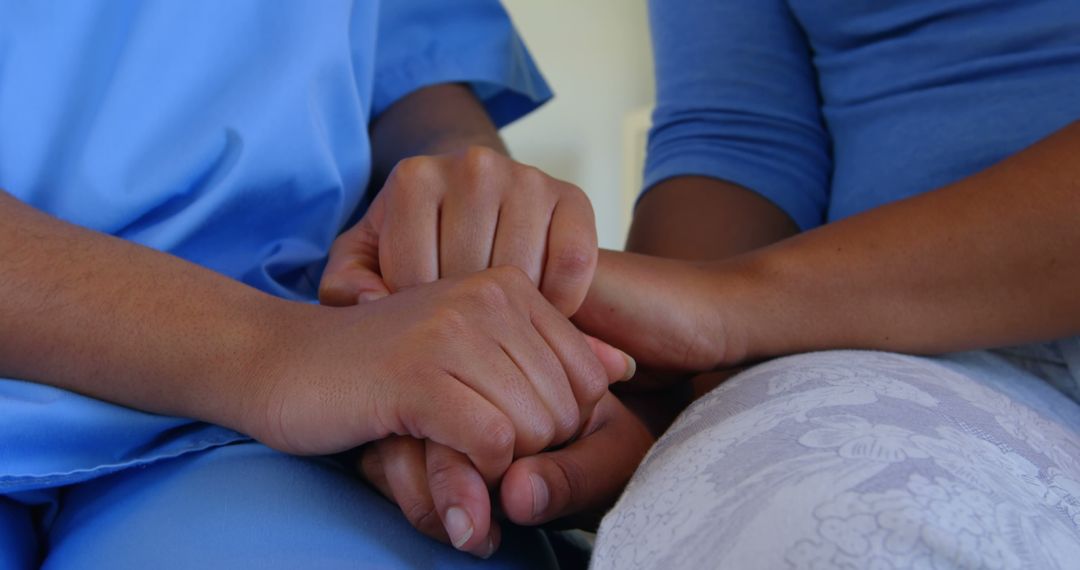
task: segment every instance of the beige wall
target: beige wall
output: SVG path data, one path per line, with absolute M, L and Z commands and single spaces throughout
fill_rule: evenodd
M 530 50 L 556 94 L 556 98 L 538 111 L 505 129 L 503 133 L 517 160 L 537 166 L 554 176 L 577 184 L 589 194 L 596 212 L 601 247 L 622 248 L 628 216 L 626 187 L 637 185 L 638 167 L 629 165 L 624 148 L 624 119 L 635 111 L 650 106 L 654 100 L 651 53 L 646 14 L 645 0 L 503 0 Z

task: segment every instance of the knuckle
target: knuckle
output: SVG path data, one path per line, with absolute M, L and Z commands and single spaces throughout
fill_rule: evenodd
M 526 450 L 529 453 L 534 453 L 546 448 L 555 440 L 556 432 L 556 421 L 548 414 L 540 414 L 535 420 L 531 426 L 532 430 L 531 437 L 533 449 Z
M 500 161 L 504 159 L 497 151 L 485 146 L 472 145 L 466 148 L 463 152 L 463 161 L 466 169 L 469 174 L 474 177 L 485 177 L 491 174 L 494 170 L 498 168 Z
M 560 181 L 560 193 L 561 199 L 572 203 L 576 207 L 582 208 L 592 215 L 593 209 L 590 198 L 580 187 L 568 182 Z
M 581 499 L 585 498 L 582 494 L 587 490 L 589 481 L 586 471 L 574 460 L 564 454 L 556 458 L 553 462 L 564 481 L 563 488 L 566 492 L 565 499 L 565 504 L 575 505 L 580 504 Z
M 428 472 L 428 480 L 429 486 L 433 494 L 444 494 L 452 490 L 453 484 L 455 480 L 455 476 L 458 472 L 459 466 L 440 456 L 441 457 L 429 457 L 427 466 Z
M 553 179 L 538 168 L 526 165 L 522 165 L 519 170 L 516 177 L 519 183 L 526 188 L 537 187 L 547 187 L 551 186 Z
M 561 277 L 565 279 L 581 280 L 587 278 L 594 269 L 598 255 L 597 249 L 584 243 L 577 241 L 561 247 L 554 255 L 552 269 Z
M 423 180 L 429 178 L 435 172 L 436 166 L 434 159 L 426 156 L 415 156 L 402 159 L 396 164 L 391 173 L 391 178 L 398 181 L 417 180 Z
M 555 431 L 552 442 L 561 443 L 570 439 L 578 430 L 581 419 L 578 406 L 573 405 L 562 406 L 554 420 L 555 424 Z
M 401 509 L 408 521 L 417 529 L 426 534 L 430 534 L 437 531 L 441 526 L 441 521 L 432 501 L 426 497 L 415 497 L 404 501 L 401 505 Z
M 419 156 L 404 159 L 398 162 L 387 179 L 386 188 L 389 200 L 388 207 L 392 209 L 397 208 L 408 208 L 420 200 L 428 200 L 428 195 L 437 190 L 438 171 L 439 166 L 435 159 L 429 157 Z
M 499 268 L 475 275 L 464 282 L 466 297 L 472 302 L 489 309 L 498 309 L 506 307 L 511 302 L 505 283 L 506 279 L 500 276 L 506 272 Z
M 500 415 L 496 415 L 485 421 L 480 423 L 480 431 L 484 436 L 484 440 L 490 453 L 495 457 L 500 457 L 511 453 L 513 449 L 516 437 L 514 426 L 508 419 Z
M 597 362 L 590 362 L 586 368 L 580 382 L 580 395 L 583 404 L 592 405 L 599 401 L 608 390 L 608 382 L 605 371 L 602 366 Z
M 431 323 L 425 332 L 425 336 L 432 337 L 439 341 L 445 341 L 460 338 L 467 333 L 470 328 L 470 320 L 467 314 L 459 306 L 443 305 L 434 309 L 432 314 Z
M 516 289 L 525 287 L 531 290 L 534 286 L 528 274 L 522 269 L 513 265 L 502 265 L 489 270 L 492 277 L 504 287 L 511 289 Z

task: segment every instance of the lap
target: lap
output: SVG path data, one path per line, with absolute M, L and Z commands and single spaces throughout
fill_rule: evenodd
M 884 353 L 839 351 L 795 356 L 763 364 L 738 375 L 691 406 L 650 452 L 614 510 L 605 518 L 598 535 L 594 564 L 598 568 L 669 567 L 794 568 L 841 567 L 1068 567 L 1080 554 L 1080 406 L 1039 379 L 987 352 L 947 359 L 918 358 Z
M 62 507 L 49 532 L 49 550 L 44 569 L 90 568 L 284 568 L 429 567 L 464 568 L 479 566 L 481 561 L 424 537 L 411 528 L 397 509 L 330 461 L 286 456 L 257 444 L 239 444 L 166 461 L 73 486 L 65 495 Z M 551 551 L 537 530 L 505 529 L 503 545 L 490 567 L 548 567 Z

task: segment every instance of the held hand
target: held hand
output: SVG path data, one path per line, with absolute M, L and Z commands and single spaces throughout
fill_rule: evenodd
M 535 525 L 554 521 L 560 526 L 595 527 L 605 511 L 613 504 L 654 439 L 638 418 L 609 392 L 602 398 L 578 439 L 561 449 L 518 459 L 509 467 L 498 489 L 503 514 L 513 523 Z M 434 538 L 481 557 L 488 557 L 498 548 L 500 533 L 498 523 L 493 520 L 488 488 L 466 456 L 441 446 L 405 437 L 395 437 L 366 447 L 360 462 L 361 473 L 381 492 L 399 505 L 407 518 L 417 529 Z
M 398 163 L 363 219 L 336 239 L 320 286 L 319 299 L 325 305 L 348 306 L 442 278 L 462 276 L 491 267 L 509 265 L 521 269 L 548 300 L 565 316 L 577 311 L 591 283 L 597 260 L 597 242 L 593 210 L 582 190 L 481 146 L 454 154 L 408 158 Z
M 527 276 L 513 267 L 501 267 L 463 278 L 441 280 L 353 308 L 330 308 L 289 304 L 280 351 L 255 387 L 253 435 L 274 448 L 296 454 L 325 454 L 339 452 L 394 434 L 432 440 L 466 455 L 489 483 L 498 480 L 514 457 L 532 454 L 571 438 L 613 381 L 625 378 L 632 372 L 631 360 L 616 349 L 586 338 L 539 294 Z

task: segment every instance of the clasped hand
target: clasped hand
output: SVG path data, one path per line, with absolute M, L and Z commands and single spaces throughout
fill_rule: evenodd
M 498 548 L 500 532 L 492 504 L 497 501 L 506 517 L 519 524 L 538 524 L 611 503 L 652 441 L 642 424 L 606 390 L 609 382 L 628 379 L 634 373 L 634 361 L 620 351 L 577 330 L 568 320 L 585 298 L 597 264 L 597 242 L 592 208 L 582 190 L 485 148 L 472 148 L 457 154 L 406 159 L 398 164 L 363 219 L 336 240 L 319 290 L 323 305 L 352 308 L 341 311 L 339 331 L 320 331 L 324 347 L 339 346 L 324 339 L 338 334 L 366 340 L 361 350 L 376 356 L 363 375 L 380 381 L 354 387 L 367 393 L 351 399 L 308 391 L 284 391 L 276 396 L 282 447 L 317 453 L 337 450 L 352 441 L 375 441 L 364 448 L 359 465 L 364 477 L 399 506 L 415 528 L 460 549 L 485 558 Z M 339 401 L 368 402 L 367 412 L 381 420 L 361 427 L 351 440 L 324 442 L 287 416 L 289 411 Z M 369 336 L 355 335 L 355 328 L 368 330 Z M 303 406 L 294 399 L 315 398 Z

